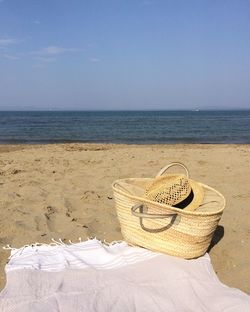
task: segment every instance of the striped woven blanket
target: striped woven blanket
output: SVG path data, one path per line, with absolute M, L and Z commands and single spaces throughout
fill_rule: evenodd
M 94 239 L 74 244 L 67 245 L 60 241 L 50 245 L 33 245 L 18 249 L 11 249 L 11 256 L 9 262 L 6 266 L 7 282 L 5 289 L 0 293 L 0 312 L 76 312 L 80 311 L 93 312 L 129 312 L 134 311 L 157 312 L 161 311 L 178 312 L 197 312 L 201 311 L 208 312 L 250 312 L 250 296 L 236 289 L 230 288 L 222 284 L 218 279 L 212 267 L 209 254 L 194 260 L 185 260 L 161 254 L 154 253 L 145 249 L 128 246 L 124 241 L 109 245 L 104 244 Z

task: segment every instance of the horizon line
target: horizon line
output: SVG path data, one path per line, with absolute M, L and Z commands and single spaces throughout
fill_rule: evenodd
M 185 111 L 192 112 L 211 111 L 249 111 L 250 107 L 248 108 L 214 108 L 208 109 L 210 108 L 202 109 L 55 109 L 57 108 L 51 109 L 1 109 L 0 107 L 0 112 L 153 112 L 174 111 Z

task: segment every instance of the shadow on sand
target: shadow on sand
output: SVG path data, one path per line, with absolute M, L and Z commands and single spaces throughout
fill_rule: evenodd
M 210 252 L 213 247 L 218 244 L 219 241 L 223 238 L 224 234 L 224 227 L 219 225 L 216 229 L 213 236 L 212 240 L 208 249 L 207 252 Z

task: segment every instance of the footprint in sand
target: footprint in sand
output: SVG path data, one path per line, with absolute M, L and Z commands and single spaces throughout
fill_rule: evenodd
M 82 197 L 80 198 L 86 202 L 91 203 L 95 200 L 98 199 L 99 199 L 102 197 L 94 191 L 90 190 L 92 191 L 85 191 Z
M 207 164 L 207 162 L 202 160 L 201 160 L 197 162 L 199 163 L 198 164 L 202 166 Z
M 158 165 L 158 161 L 156 161 L 150 160 L 149 162 L 148 160 L 148 165 L 153 165 L 151 166 L 155 165 Z
M 24 170 L 16 169 L 12 169 L 10 168 L 6 170 L 2 170 L 0 171 L 0 175 L 6 176 L 7 175 L 16 175 L 20 173 L 25 172 Z
M 91 165 L 89 164 L 94 165 L 95 165 L 103 163 L 103 160 L 93 160 L 87 159 L 89 160 L 79 160 L 81 161 L 78 161 L 84 165 Z
M 65 198 L 64 201 L 64 205 L 66 209 L 66 216 L 70 217 L 72 212 L 75 210 L 72 205 L 69 199 L 67 198 Z
M 250 198 L 250 193 L 248 193 L 244 194 L 234 195 L 233 198 L 241 198 L 246 199 Z
M 68 160 L 64 159 L 63 162 L 63 166 L 65 167 L 69 167 L 70 164 Z
M 35 216 L 34 220 L 35 222 L 37 232 L 38 231 L 46 232 L 47 228 L 47 224 L 45 216 Z
M 44 214 L 46 218 L 47 228 L 48 226 L 49 231 L 51 231 L 51 232 L 55 231 L 55 224 L 54 226 L 55 217 L 57 216 L 53 215 L 57 212 L 56 208 L 55 208 L 51 206 L 47 206 L 46 208 L 47 212 Z
M 0 247 L 2 244 L 2 246 L 6 245 L 10 243 L 10 237 L 0 237 Z
M 15 224 L 17 228 L 20 228 L 24 230 L 31 230 L 31 227 L 25 223 L 25 222 L 21 220 L 17 220 L 16 222 L 15 220 Z

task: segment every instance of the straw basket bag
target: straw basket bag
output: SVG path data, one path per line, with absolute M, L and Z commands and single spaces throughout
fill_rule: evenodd
M 225 198 L 216 190 L 208 186 L 189 179 L 189 174 L 187 169 L 182 163 L 171 163 L 160 171 L 155 179 L 147 178 L 132 178 L 117 180 L 112 184 L 118 218 L 121 226 L 121 231 L 124 238 L 128 243 L 171 255 L 189 259 L 198 257 L 204 254 L 207 250 L 210 244 L 215 230 L 222 215 L 225 205 Z M 186 172 L 186 176 L 182 174 L 166 174 L 167 169 L 175 165 L 183 167 Z M 166 194 L 165 198 L 167 198 L 167 205 L 161 194 Z M 180 205 L 186 202 L 185 208 Z M 186 179 L 190 185 L 186 186 Z

